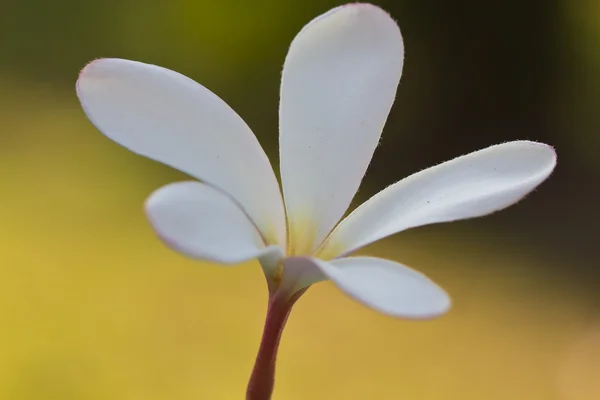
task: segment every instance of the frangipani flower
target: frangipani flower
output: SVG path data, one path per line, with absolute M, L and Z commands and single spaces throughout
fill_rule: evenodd
M 269 160 L 249 127 L 223 100 L 193 80 L 165 68 L 121 59 L 99 59 L 84 67 L 77 83 L 77 92 L 87 116 L 102 133 L 132 151 L 182 171 L 200 180 L 169 184 L 153 193 L 146 202 L 146 214 L 159 237 L 170 247 L 190 257 L 227 265 L 258 258 L 267 278 L 270 300 L 264 336 L 248 391 L 248 399 L 268 399 L 272 391 L 275 356 L 281 332 L 293 303 L 311 284 L 330 279 L 338 288 L 362 303 L 385 314 L 407 318 L 430 318 L 446 312 L 451 304 L 448 295 L 424 275 L 394 261 L 371 257 L 348 257 L 351 252 L 378 240 L 413 227 L 482 216 L 515 204 L 549 176 L 557 162 L 554 150 L 545 144 L 523 141 L 503 143 L 463 156 L 411 175 L 378 193 L 340 222 L 351 202 L 366 171 L 395 97 L 403 64 L 404 45 L 396 22 L 378 7 L 366 4 L 352 4 L 334 9 L 308 23 L 293 40 L 283 68 L 279 114 L 280 165 L 283 195 Z

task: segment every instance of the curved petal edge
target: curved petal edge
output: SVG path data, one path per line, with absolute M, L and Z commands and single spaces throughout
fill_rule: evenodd
M 281 176 L 289 227 L 290 243 L 295 246 L 289 253 L 294 255 L 309 254 L 314 251 L 344 214 L 356 192 L 367 169 L 394 101 L 403 66 L 404 46 L 399 27 L 389 14 L 376 6 L 368 4 L 351 4 L 338 7 L 316 18 L 305 26 L 292 42 L 283 67 L 279 113 L 280 135 L 280 156 Z
M 375 241 L 410 228 L 431 224 L 478 217 L 498 211 L 518 202 L 550 176 L 555 167 L 557 158 L 553 148 L 545 144 L 527 141 L 515 141 L 489 147 L 454 159 L 416 173 L 392 185 L 375 195 L 356 209 L 335 228 L 316 255 L 322 258 L 329 259 L 344 255 Z
M 104 135 L 133 152 L 175 168 L 226 192 L 244 209 L 270 243 L 286 247 L 286 220 L 280 188 L 270 162 L 252 131 L 238 114 L 213 92 L 186 76 L 162 67 L 128 60 L 107 58 L 93 61 L 82 70 L 76 84 L 78 96 L 85 113 L 90 120 Z
M 423 274 L 396 262 L 384 259 L 369 257 L 348 257 L 327 262 L 317 259 L 305 259 L 300 262 L 312 264 L 310 273 L 315 281 L 329 279 L 341 290 L 351 297 L 368 307 L 387 315 L 410 319 L 427 319 L 439 316 L 447 312 L 452 304 L 448 294 Z M 314 269 L 320 270 L 320 275 Z
M 190 181 L 169 184 L 157 190 L 146 199 L 145 210 L 148 218 L 158 237 L 162 239 L 167 246 L 189 257 L 224 264 L 236 264 L 267 255 L 283 257 L 282 249 L 274 245 L 266 246 L 259 232 L 243 211 L 226 195 L 211 186 L 197 182 Z

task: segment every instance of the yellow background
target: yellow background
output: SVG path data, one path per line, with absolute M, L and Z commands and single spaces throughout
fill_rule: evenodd
M 225 268 L 188 260 L 164 247 L 154 235 L 143 215 L 142 202 L 153 189 L 184 176 L 127 152 L 98 133 L 84 117 L 72 88 L 79 68 L 94 57 L 117 56 L 155 63 L 186 73 L 225 98 L 249 122 L 270 154 L 276 156 L 277 81 L 288 42 L 304 23 L 337 3 L 333 2 L 154 1 L 146 3 L 57 1 L 52 7 L 41 0 L 7 4 L 0 20 L 3 52 L 0 62 L 0 243 L 0 400 L 69 400 L 242 399 L 259 341 L 266 305 L 266 284 L 257 263 Z M 397 160 L 368 173 L 360 199 L 412 171 L 483 146 L 518 137 L 549 142 L 557 147 L 560 170 L 522 204 L 485 220 L 430 227 L 407 232 L 367 248 L 363 253 L 385 256 L 425 272 L 451 294 L 455 305 L 448 315 L 426 323 L 386 318 L 353 302 L 327 282 L 312 287 L 295 307 L 281 345 L 274 399 L 594 400 L 600 398 L 600 317 L 598 257 L 590 246 L 599 223 L 592 204 L 599 196 L 597 112 L 600 28 L 595 1 L 552 3 L 564 22 L 547 41 L 574 63 L 547 79 L 549 109 L 543 113 L 551 128 L 530 131 L 516 119 L 514 132 L 461 136 L 460 127 L 474 117 L 466 110 L 456 117 L 457 127 L 424 127 L 417 114 L 434 120 L 444 105 L 424 101 L 445 87 L 427 82 L 432 72 L 422 63 L 405 73 L 406 93 L 401 92 L 382 145 L 384 160 Z M 432 44 L 415 33 L 444 29 L 434 26 L 433 12 L 407 1 L 380 3 L 406 26 L 407 65 L 427 59 L 421 53 Z M 474 74 L 482 68 L 475 53 L 471 61 L 448 55 L 434 61 L 470 65 Z M 521 62 L 518 72 L 536 74 L 538 66 Z M 423 153 L 422 163 L 402 156 Z M 457 154 L 443 153 L 458 140 Z

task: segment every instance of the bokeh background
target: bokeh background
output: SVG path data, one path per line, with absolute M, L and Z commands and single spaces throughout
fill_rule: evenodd
M 277 154 L 277 111 L 280 70 L 289 43 L 305 22 L 341 2 L 318 0 L 146 0 L 0 0 L 0 172 L 2 187 L 0 222 L 0 400 L 137 400 L 242 399 L 259 341 L 268 296 L 261 270 L 255 262 L 229 269 L 187 260 L 164 247 L 152 233 L 142 211 L 142 202 L 153 189 L 185 176 L 127 152 L 98 133 L 86 119 L 75 96 L 74 85 L 79 70 L 92 58 L 119 57 L 159 64 L 188 75 L 222 96 L 250 125 L 275 161 Z M 394 320 L 365 309 L 324 282 L 310 289 L 295 308 L 282 341 L 274 399 L 549 400 L 591 400 L 600 398 L 600 271 L 598 250 L 600 185 L 600 4 L 597 0 L 393 0 L 377 2 L 399 21 L 406 43 L 405 69 L 397 100 L 358 200 L 422 168 L 492 144 L 515 139 L 541 140 L 556 147 L 560 160 L 555 174 L 523 203 L 484 219 L 415 229 L 366 248 L 363 253 L 389 257 L 426 272 L 452 294 L 455 308 L 445 317 L 425 322 Z

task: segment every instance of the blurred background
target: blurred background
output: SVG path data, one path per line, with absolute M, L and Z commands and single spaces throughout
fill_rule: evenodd
M 223 98 L 247 121 L 275 161 L 277 156 L 277 110 L 280 70 L 290 41 L 307 21 L 341 2 L 320 0 L 149 0 L 142 2 L 131 0 L 0 0 L 0 174 L 3 186 L 0 213 L 0 400 L 75 400 L 242 399 L 259 342 L 268 295 L 261 270 L 255 262 L 229 269 L 190 261 L 167 249 L 156 239 L 144 217 L 141 204 L 152 189 L 185 176 L 127 152 L 98 133 L 82 113 L 73 88 L 79 71 L 88 61 L 101 57 L 122 57 L 161 65 L 193 77 Z M 405 68 L 397 99 L 358 201 L 419 169 L 492 144 L 515 139 L 541 140 L 556 147 L 560 159 L 556 173 L 523 203 L 484 219 L 415 229 L 364 249 L 363 253 L 388 257 L 424 271 L 453 296 L 455 306 L 447 316 L 426 323 L 386 318 L 353 302 L 327 283 L 316 284 L 298 303 L 283 338 L 274 399 L 592 400 L 600 398 L 600 268 L 599 263 L 600 137 L 600 3 L 596 0 L 467 0 L 449 1 L 392 0 L 377 2 L 399 20 L 406 46 Z

